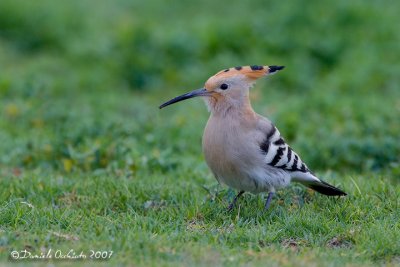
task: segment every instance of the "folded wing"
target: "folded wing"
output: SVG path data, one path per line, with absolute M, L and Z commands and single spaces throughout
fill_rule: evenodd
M 284 170 L 288 172 L 294 181 L 300 182 L 322 194 L 329 195 L 346 195 L 346 193 L 335 187 L 321 180 L 314 175 L 296 153 L 286 143 L 275 126 L 272 126 L 260 146 L 261 152 L 265 157 L 265 163 L 270 166 Z

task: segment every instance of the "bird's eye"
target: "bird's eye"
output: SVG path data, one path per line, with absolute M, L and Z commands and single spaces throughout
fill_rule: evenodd
M 228 85 L 225 83 L 224 83 L 220 85 L 220 89 L 224 90 L 228 89 Z

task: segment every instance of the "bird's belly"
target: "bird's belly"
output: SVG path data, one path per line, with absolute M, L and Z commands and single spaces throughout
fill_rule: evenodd
M 287 172 L 277 169 L 271 169 L 266 166 L 241 166 L 236 162 L 218 161 L 220 162 L 210 162 L 206 161 L 219 182 L 237 190 L 242 191 L 250 192 L 254 194 L 264 192 L 273 192 L 277 189 L 287 186 L 290 181 L 290 177 Z
M 240 191 L 244 191 L 254 193 L 254 194 L 262 192 L 270 191 L 270 185 L 267 178 L 259 175 L 251 175 L 244 173 L 236 172 L 238 173 L 223 173 L 217 174 L 219 181 L 224 184 L 230 187 Z
M 222 174 L 218 175 L 218 179 L 224 184 L 237 190 L 249 192 L 255 194 L 263 192 L 274 192 L 278 189 L 287 186 L 290 182 L 290 176 L 286 173 L 282 171 L 280 172 L 273 172 L 269 173 L 262 169 L 254 169 L 249 173 L 241 173 L 239 172 L 232 175 Z

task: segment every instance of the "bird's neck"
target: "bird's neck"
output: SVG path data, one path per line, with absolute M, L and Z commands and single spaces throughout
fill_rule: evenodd
M 219 98 L 211 97 L 206 99 L 206 102 L 213 117 L 226 117 L 230 116 L 247 117 L 255 117 L 256 115 L 252 107 L 248 96 L 246 95 L 239 99 Z

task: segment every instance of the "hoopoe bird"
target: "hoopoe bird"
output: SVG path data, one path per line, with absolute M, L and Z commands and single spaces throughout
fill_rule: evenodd
M 255 112 L 250 104 L 249 95 L 249 90 L 259 78 L 270 75 L 282 70 L 284 66 L 256 66 L 232 67 L 221 71 L 208 79 L 203 88 L 192 91 L 174 98 L 161 105 L 160 109 L 177 102 L 199 96 L 203 97 L 211 114 L 205 128 L 202 140 L 202 146 L 206 161 L 218 182 L 237 190 L 238 193 L 229 206 L 228 211 L 233 208 L 238 198 L 245 192 L 257 193 L 268 192 L 268 196 L 265 205 L 265 209 L 269 208 L 273 196 L 276 190 L 288 186 L 291 181 L 299 182 L 312 189 L 322 194 L 330 196 L 344 196 L 346 193 L 322 180 L 315 175 L 285 141 L 278 130 L 271 121 Z

